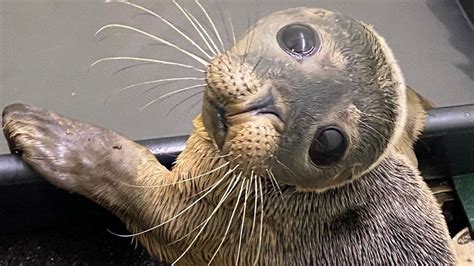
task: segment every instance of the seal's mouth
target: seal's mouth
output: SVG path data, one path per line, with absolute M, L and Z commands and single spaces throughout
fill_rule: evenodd
M 275 99 L 271 94 L 251 102 L 223 106 L 209 99 L 206 99 L 203 108 L 203 119 L 204 125 L 209 134 L 213 139 L 218 148 L 222 149 L 228 134 L 228 129 L 233 125 L 246 122 L 264 117 L 270 120 L 277 130 L 282 130 L 283 124 L 283 113 L 280 107 L 275 104 Z
M 246 108 L 240 110 L 233 113 L 229 113 L 226 117 L 235 117 L 239 115 L 249 113 L 247 114 L 256 115 L 271 115 L 275 116 L 278 120 L 283 121 L 282 111 L 281 108 L 277 107 L 273 95 L 270 95 L 256 101 L 252 102 L 246 106 Z

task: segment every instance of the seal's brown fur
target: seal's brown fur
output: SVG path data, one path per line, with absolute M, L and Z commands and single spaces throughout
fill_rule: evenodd
M 379 37 L 364 25 L 335 13 L 319 9 L 293 9 L 272 15 L 260 21 L 236 47 L 212 61 L 207 72 L 208 86 L 202 114 L 194 120 L 194 130 L 172 171 L 165 169 L 147 150 L 122 136 L 109 130 L 63 117 L 39 108 L 18 104 L 7 107 L 3 113 L 4 132 L 13 149 L 19 151 L 24 159 L 51 182 L 67 190 L 79 193 L 103 205 L 121 218 L 135 236 L 153 255 L 167 261 L 193 265 L 212 262 L 218 265 L 243 264 L 273 265 L 366 264 L 451 264 L 456 261 L 444 220 L 434 198 L 418 173 L 412 147 L 422 128 L 424 110 L 419 97 L 406 89 L 401 74 L 388 48 Z M 330 45 L 322 48 L 317 61 L 295 62 L 285 57 L 270 38 L 280 26 L 291 21 L 302 21 L 317 25 Z M 307 163 L 307 145 L 316 127 L 328 122 L 339 123 L 348 133 L 351 142 L 348 154 L 335 166 L 320 169 Z M 248 108 L 262 97 L 271 97 L 282 116 L 249 113 Z M 220 132 L 217 114 L 226 116 L 225 135 Z M 252 36 L 260 39 L 252 45 L 246 39 Z

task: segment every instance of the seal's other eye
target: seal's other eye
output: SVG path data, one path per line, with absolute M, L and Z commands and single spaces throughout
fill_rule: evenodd
M 277 39 L 280 46 L 283 50 L 292 56 L 300 59 L 313 53 L 319 47 L 320 43 L 319 37 L 311 27 L 303 24 L 289 24 L 280 29 L 277 35 Z
M 313 163 L 317 166 L 329 166 L 334 164 L 341 160 L 347 150 L 348 144 L 347 138 L 345 134 L 341 128 L 334 126 L 330 126 L 319 129 L 314 136 L 309 150 L 309 155 Z

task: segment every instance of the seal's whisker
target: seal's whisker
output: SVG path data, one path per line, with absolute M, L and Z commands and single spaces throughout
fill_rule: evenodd
M 153 84 L 157 83 L 161 83 L 171 81 L 177 81 L 194 80 L 201 81 L 205 80 L 205 78 L 199 77 L 178 77 L 174 78 L 168 78 L 153 80 L 137 83 L 132 84 L 127 86 L 120 89 L 119 92 L 122 92 L 131 88 L 132 88 L 145 85 Z M 148 89 L 147 92 L 149 91 Z
M 263 60 L 263 56 L 260 56 L 258 60 L 254 66 L 251 72 L 251 74 L 253 74 L 259 65 L 262 61 Z
M 253 265 L 256 265 L 258 261 L 260 255 L 262 243 L 263 233 L 263 228 L 264 222 L 263 224 L 264 214 L 264 196 L 263 189 L 260 177 L 258 180 L 259 185 L 260 203 L 260 224 L 259 241 L 257 250 L 257 254 Z
M 149 14 L 158 19 L 170 27 L 176 32 L 187 40 L 203 54 L 209 59 L 212 59 L 212 56 L 211 56 L 199 45 L 191 38 L 186 34 L 170 21 L 159 14 L 153 11 L 142 6 L 128 1 L 118 0 L 108 0 L 107 3 L 120 3 L 128 5 L 141 10 Z
M 245 185 L 246 182 L 245 181 L 241 183 L 241 185 L 236 201 L 227 226 L 222 239 L 218 246 L 216 250 L 213 254 L 209 262 L 208 263 L 209 266 L 218 253 L 218 252 L 222 246 L 227 236 L 237 209 L 240 202 L 240 199 L 242 195 L 243 189 Z M 242 176 L 242 172 L 239 173 L 239 179 L 241 174 Z
M 206 219 L 204 224 L 203 224 L 198 232 L 194 238 L 183 252 L 172 264 L 172 265 L 176 265 L 176 264 L 191 248 L 202 233 L 211 219 L 217 212 L 224 202 L 233 191 L 233 190 L 238 184 L 240 180 L 240 176 L 237 176 L 232 179 L 226 190 L 218 203 L 207 219 Z
M 155 103 L 159 102 L 164 99 L 176 94 L 186 91 L 198 88 L 200 88 L 204 87 L 208 84 L 196 84 L 198 85 L 194 85 L 182 88 L 163 95 L 149 102 L 142 107 L 141 106 L 140 111 L 143 111 L 150 106 Z
M 257 180 L 255 179 L 260 178 L 255 175 L 254 176 L 253 170 L 251 175 L 250 182 L 250 183 L 254 182 L 254 210 L 252 224 L 250 236 L 249 238 L 252 238 L 255 227 L 256 221 L 257 211 L 258 199 L 258 195 Z
M 227 28 L 226 21 L 224 15 L 224 14 L 228 17 L 230 17 L 230 15 L 225 13 L 223 9 L 221 4 L 218 2 L 216 2 L 216 4 L 218 11 L 219 16 L 222 22 L 222 26 L 225 34 L 226 40 L 225 39 L 226 45 L 229 45 L 230 43 L 230 38 L 231 38 L 228 27 Z M 227 51 L 224 46 L 223 48 L 223 52 Z M 226 48 L 229 49 L 230 47 Z
M 202 58 L 191 52 L 180 47 L 175 44 L 168 41 L 157 36 L 147 32 L 131 26 L 120 24 L 107 24 L 98 30 L 95 34 L 96 35 L 100 34 L 102 32 L 107 29 L 112 28 L 120 28 L 130 30 L 141 34 L 154 40 L 164 44 L 177 50 L 185 54 L 194 59 L 200 63 L 205 66 L 207 66 L 208 62 Z
M 227 162 L 209 171 L 190 178 L 180 180 L 175 182 L 163 184 L 155 185 L 135 185 L 124 183 L 120 183 L 123 185 L 136 188 L 157 188 L 162 187 L 171 186 L 182 183 L 197 179 L 198 178 L 202 177 L 217 171 L 230 164 L 230 162 Z
M 271 174 L 268 169 L 265 169 L 268 175 L 268 179 L 270 180 L 270 183 L 272 187 L 274 193 L 278 193 L 277 189 L 274 183 L 274 181 L 271 175 Z
M 170 246 L 175 244 L 183 240 L 188 237 L 194 232 L 200 228 L 206 221 L 205 219 L 204 221 L 199 224 L 194 228 L 190 231 L 185 234 L 177 239 L 169 243 L 167 243 L 167 246 Z
M 195 22 L 194 22 L 192 18 L 191 20 L 190 13 L 186 10 L 175 0 L 173 0 L 173 2 L 184 16 L 185 16 L 188 21 L 193 27 L 199 35 L 207 47 L 211 52 L 214 56 L 218 54 L 220 52 L 219 51 L 214 49 L 210 44 L 203 34 L 203 29 L 199 29 Z M 215 48 L 217 48 L 217 45 L 216 47 L 214 43 Z
M 292 168 L 290 168 L 279 160 L 278 159 L 277 157 L 274 157 L 275 161 L 282 166 L 288 171 L 289 171 L 290 174 L 297 178 L 299 176 L 295 174 L 291 169 Z
M 379 116 L 367 113 L 364 113 L 364 115 L 380 119 L 381 120 L 387 122 L 392 123 L 395 121 L 387 119 L 386 119 Z
M 200 8 L 205 15 L 211 25 L 218 40 L 222 48 L 222 51 L 225 51 L 225 48 L 223 42 L 217 29 L 212 19 L 207 11 L 204 7 L 200 2 L 199 0 L 195 0 L 195 2 Z
M 134 237 L 154 230 L 172 221 L 180 216 L 189 210 L 215 189 L 221 183 L 225 180 L 227 176 L 233 172 L 240 165 L 238 165 L 228 171 L 224 176 L 217 181 L 215 183 L 210 190 L 205 193 L 195 201 L 172 217 L 161 223 L 148 229 L 136 233 L 130 234 L 119 234 L 112 232 L 109 229 L 108 231 L 112 234 L 119 237 Z
M 190 99 L 194 97 L 203 93 L 205 91 L 200 91 L 195 93 L 194 93 L 187 97 L 183 99 L 173 106 L 167 113 L 167 115 L 168 115 L 177 108 L 177 107 L 185 102 Z
M 167 244 L 169 246 L 181 241 L 186 238 L 190 235 L 195 231 L 201 227 L 205 222 L 206 221 L 203 221 L 197 226 L 189 232 L 184 235 L 176 240 Z M 212 187 L 212 185 L 207 188 L 197 193 L 196 194 L 189 197 L 184 198 L 187 199 L 188 199 L 200 194 L 208 190 Z M 237 177 L 239 180 L 242 173 L 241 171 Z M 242 183 L 242 187 L 243 185 L 245 183 Z M 232 221 L 232 216 L 231 219 Z
M 278 183 L 278 182 L 275 176 L 271 170 L 269 170 L 269 175 L 270 173 L 271 180 L 273 180 L 274 184 L 275 184 L 279 194 L 280 194 L 280 195 L 283 200 L 283 194 L 279 184 Z
M 403 125 L 395 124 L 393 120 L 386 119 L 382 117 L 376 115 L 365 113 L 364 112 L 364 116 L 367 116 L 375 118 L 385 122 L 391 123 L 396 127 L 404 129 L 405 127 Z
M 148 63 L 153 63 L 167 65 L 172 65 L 195 70 L 202 73 L 205 73 L 205 70 L 198 68 L 194 66 L 180 63 L 176 62 L 160 60 L 148 58 L 135 57 L 123 56 L 119 56 L 115 57 L 108 57 L 97 60 L 91 64 L 90 68 L 92 68 L 98 64 L 108 61 L 122 61 L 120 60 L 129 61 L 136 61 Z
M 146 93 L 160 86 L 170 82 L 182 81 L 193 80 L 201 81 L 205 79 L 204 78 L 196 77 L 177 77 L 175 78 L 167 78 L 148 81 L 132 84 L 122 88 L 110 94 L 104 101 L 104 105 L 107 104 L 110 99 L 115 96 L 125 91 L 135 87 L 152 84 L 160 83 L 160 84 L 148 89 L 143 92 Z
M 116 75 L 123 71 L 125 71 L 125 70 L 140 66 L 149 65 L 154 63 L 136 63 L 138 64 L 133 64 L 119 69 L 113 72 L 113 75 Z
M 228 19 L 229 21 L 230 27 L 232 35 L 233 40 L 233 44 L 235 47 L 236 43 L 236 36 L 234 26 L 231 18 L 230 15 Z
M 218 47 L 217 45 L 209 33 L 199 20 L 189 11 L 186 9 L 184 9 L 184 10 L 193 21 L 200 29 L 204 34 L 208 41 L 212 44 L 213 48 L 216 52 L 216 54 L 220 54 L 221 52 Z
M 366 128 L 377 134 L 387 141 L 389 142 L 390 140 L 380 132 L 373 127 L 371 126 L 367 123 L 361 120 L 358 121 L 361 123 L 361 126 Z
M 192 115 L 192 110 L 197 106 L 200 104 L 202 104 L 203 100 L 201 99 L 199 100 L 193 104 L 190 108 L 187 116 L 185 117 L 190 117 L 188 116 Z
M 246 44 L 245 52 L 243 58 L 243 62 L 244 64 L 246 60 L 249 52 L 250 50 L 251 45 L 252 45 L 255 34 L 255 30 L 252 30 L 252 32 L 250 36 L 250 39 L 247 40 L 249 40 Z M 258 19 L 258 9 L 257 12 L 256 16 Z M 249 20 L 249 24 L 250 26 L 250 22 Z
M 239 239 L 238 246 L 238 248 L 236 257 L 236 261 L 235 265 L 239 265 L 239 263 L 241 248 L 243 236 L 244 227 L 245 223 L 246 209 L 248 196 L 249 184 L 251 183 L 247 182 L 245 192 L 244 200 L 243 205 L 242 220 Z M 246 181 L 248 180 L 244 180 L 244 182 Z
M 248 33 L 245 40 L 245 42 L 244 53 L 241 59 L 241 63 L 240 61 L 241 66 L 241 68 L 244 63 L 245 63 L 245 59 L 247 55 L 247 48 L 249 45 L 249 43 L 250 39 Z M 250 17 L 248 17 L 247 20 L 247 29 L 250 30 L 251 30 L 250 25 L 251 25 L 250 21 Z

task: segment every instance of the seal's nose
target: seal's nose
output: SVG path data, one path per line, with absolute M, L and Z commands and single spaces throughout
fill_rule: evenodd
M 204 96 L 202 115 L 204 126 L 217 147 L 221 150 L 228 136 L 232 126 L 248 122 L 252 120 L 261 118 L 264 116 L 270 119 L 275 126 L 281 129 L 283 120 L 282 111 L 278 104 L 270 82 L 266 82 L 256 76 L 252 67 L 248 64 L 243 62 L 239 59 L 232 59 L 229 55 L 223 54 L 213 59 L 207 69 L 206 75 L 207 87 Z

